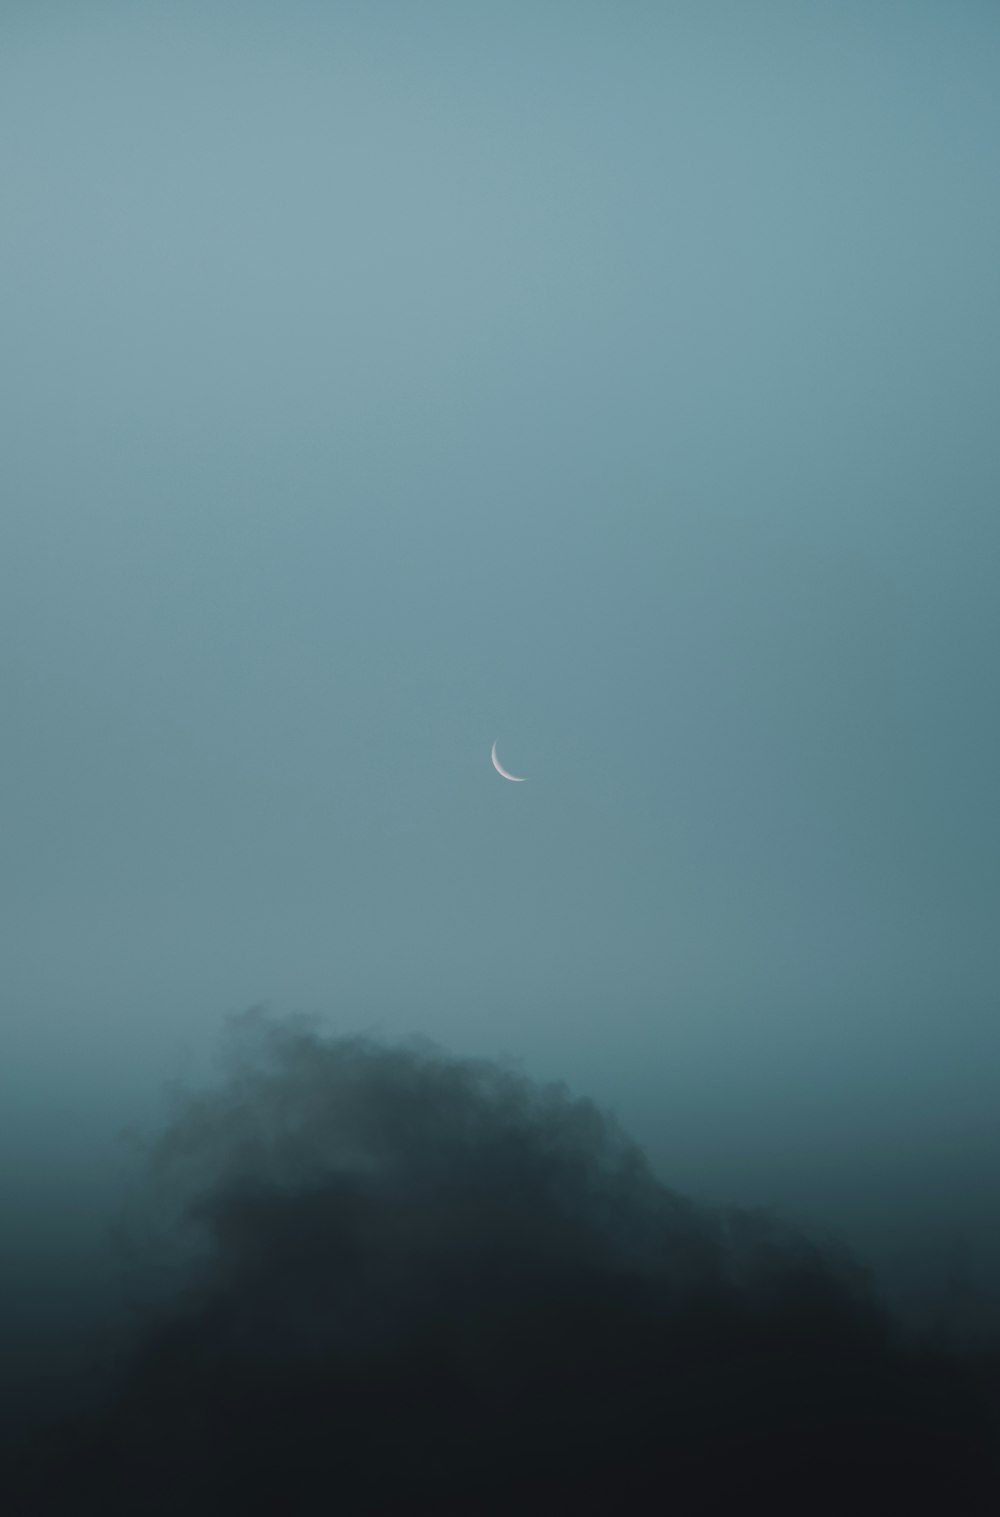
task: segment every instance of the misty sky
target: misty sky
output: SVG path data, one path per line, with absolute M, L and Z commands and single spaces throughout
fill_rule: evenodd
M 1000 16 L 986 3 L 503 3 L 60 5 L 7 3 L 0 27 L 0 840 L 0 1177 L 14 1242 L 7 1266 L 27 1278 L 60 1238 L 88 1236 L 116 1168 L 114 1132 L 155 1117 L 163 1083 L 207 1068 L 225 1015 L 252 1005 L 320 1014 L 334 1030 L 428 1035 L 456 1052 L 507 1056 L 613 1106 L 670 1184 L 696 1195 L 772 1206 L 846 1232 L 879 1258 L 965 1250 L 975 1271 L 1000 1255 L 991 1199 L 1000 1156 L 998 583 L 1000 452 Z M 507 785 L 489 766 L 492 741 L 526 785 Z

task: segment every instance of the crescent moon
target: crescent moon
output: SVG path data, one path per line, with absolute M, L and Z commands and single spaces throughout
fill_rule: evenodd
M 493 765 L 498 773 L 505 779 L 514 782 L 520 783 L 525 782 L 525 778 L 521 777 L 515 776 L 504 769 L 497 758 L 497 744 L 495 740 L 492 749 L 491 756 Z

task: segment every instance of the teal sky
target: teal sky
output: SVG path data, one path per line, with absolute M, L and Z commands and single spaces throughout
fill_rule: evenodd
M 120 1124 L 154 1117 L 163 1082 L 204 1068 L 226 1014 L 262 1002 L 348 1030 L 426 1034 L 459 1053 L 504 1054 L 614 1106 L 670 1183 L 695 1194 L 785 1208 L 845 1232 L 883 1258 L 965 1247 L 975 1262 L 1000 1258 L 991 1210 L 998 1132 L 1000 485 L 1000 15 L 987 3 L 689 3 L 56 5 L 6 5 L 0 28 L 0 680 L 3 714 L 0 802 L 0 1151 L 24 1269 L 61 1232 L 86 1231 Z M 526 785 L 507 785 L 489 765 L 492 741 Z

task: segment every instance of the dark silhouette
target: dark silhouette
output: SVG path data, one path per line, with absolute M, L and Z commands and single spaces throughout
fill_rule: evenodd
M 961 1357 L 904 1340 L 854 1262 L 753 1215 L 715 1215 L 664 1189 L 618 1126 L 591 1105 L 487 1063 L 457 1062 L 430 1047 L 388 1048 L 363 1040 L 325 1040 L 307 1026 L 250 1017 L 237 1026 L 229 1081 L 215 1094 L 187 1098 L 148 1154 L 146 1187 L 134 1200 L 125 1231 L 133 1249 L 133 1287 L 149 1297 L 110 1384 L 87 1412 L 39 1430 L 6 1453 L 0 1497 L 5 1513 L 206 1514 L 571 1514 L 826 1513 L 988 1514 L 1000 1510 L 995 1444 L 997 1368 L 988 1351 Z

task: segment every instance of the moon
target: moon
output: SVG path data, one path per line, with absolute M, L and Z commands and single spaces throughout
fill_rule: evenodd
M 525 782 L 525 778 L 521 777 L 515 776 L 504 769 L 497 758 L 497 744 L 495 740 L 492 749 L 491 756 L 493 765 L 498 773 L 505 779 L 513 782 L 520 783 Z

